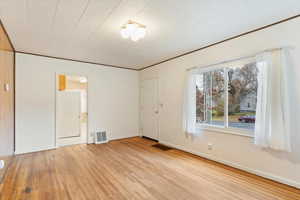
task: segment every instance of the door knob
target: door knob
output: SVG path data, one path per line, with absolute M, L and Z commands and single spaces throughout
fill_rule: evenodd
M 158 114 L 160 112 L 157 110 L 156 109 L 155 114 Z

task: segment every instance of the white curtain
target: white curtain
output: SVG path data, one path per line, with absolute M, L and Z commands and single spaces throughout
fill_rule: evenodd
M 196 135 L 197 134 L 196 125 L 196 78 L 198 71 L 198 69 L 194 69 L 186 72 L 185 83 L 184 93 L 183 108 L 183 129 L 186 134 Z
M 256 116 L 255 131 L 255 144 L 262 147 L 277 150 L 291 152 L 291 123 L 290 125 L 292 111 L 290 101 L 291 100 L 290 95 L 291 82 L 289 78 L 289 70 L 288 53 L 287 49 L 270 52 L 266 52 L 256 57 L 257 65 L 259 71 L 258 76 L 258 83 Z

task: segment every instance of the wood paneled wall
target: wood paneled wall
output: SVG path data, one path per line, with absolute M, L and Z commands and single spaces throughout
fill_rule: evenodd
M 14 152 L 14 80 L 15 58 L 15 54 L 13 46 L 12 46 L 3 26 L 0 22 L 0 160 L 5 160 L 7 166 L 11 156 Z M 5 169 L 1 169 L 0 172 L 0 182 L 1 184 L 1 179 L 4 173 Z

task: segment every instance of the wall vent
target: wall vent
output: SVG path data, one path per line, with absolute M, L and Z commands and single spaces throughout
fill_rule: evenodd
M 109 142 L 108 141 L 106 131 L 98 131 L 100 132 L 96 132 L 95 143 L 96 144 L 100 144 Z

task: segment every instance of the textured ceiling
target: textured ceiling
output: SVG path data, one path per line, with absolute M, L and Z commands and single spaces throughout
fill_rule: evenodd
M 5 26 L 14 46 L 17 51 L 21 51 L 45 55 L 120 66 L 138 69 L 177 55 L 184 53 L 250 30 L 296 15 L 300 13 L 300 0 L 228 0 L 224 1 L 218 0 L 100 0 L 0 0 L 0 18 Z M 119 32 L 121 26 L 130 19 L 138 22 L 147 25 L 147 37 L 137 42 L 122 39 Z

